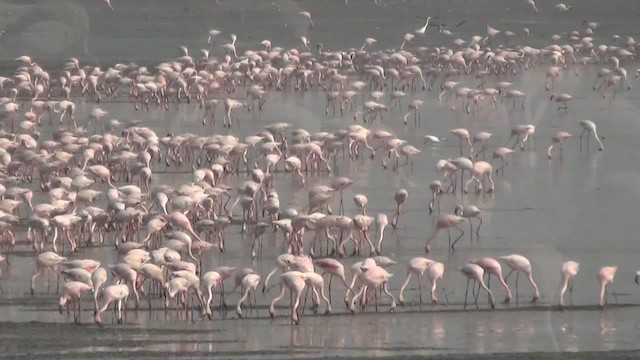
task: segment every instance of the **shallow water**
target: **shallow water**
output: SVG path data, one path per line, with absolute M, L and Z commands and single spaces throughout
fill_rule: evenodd
M 444 195 L 440 201 L 442 212 L 451 212 L 457 203 L 474 204 L 484 211 L 480 238 L 470 244 L 468 226 L 449 261 L 444 231 L 434 242 L 431 257 L 445 263 L 447 270 L 443 283 L 450 304 L 418 307 L 414 282 L 404 296 L 411 305 L 390 314 L 386 297 L 381 297 L 380 313 L 348 315 L 342 301 L 343 287 L 333 282 L 334 316 L 311 316 L 308 308 L 299 326 L 290 326 L 285 309 L 279 309 L 276 320 L 269 319 L 266 307 L 278 290 L 258 295 L 259 308 L 240 321 L 233 311 L 215 315 L 213 321 L 185 321 L 183 315 L 159 310 L 149 312 L 144 300 L 139 312 L 129 311 L 125 325 L 115 325 L 108 315 L 104 329 L 92 324 L 90 310 L 83 313 L 83 326 L 68 325 L 73 319 L 58 313 L 56 295 L 48 295 L 42 278 L 35 298 L 27 295 L 33 260 L 25 247 L 19 246 L 0 282 L 5 293 L 0 302 L 1 356 L 54 358 L 149 357 L 170 353 L 174 356 L 203 357 L 213 354 L 226 358 L 355 358 L 534 352 L 526 358 L 543 357 L 539 352 L 589 352 L 638 349 L 640 292 L 633 281 L 640 245 L 637 240 L 639 201 L 638 105 L 640 93 L 634 89 L 613 99 L 603 99 L 591 90 L 597 68 L 591 68 L 589 76 L 562 75 L 557 90 L 576 96 L 567 113 L 557 112 L 544 89 L 544 66 L 509 82 L 528 95 L 524 112 L 505 102 L 495 110 L 486 104 L 479 115 L 469 116 L 436 101 L 437 90 L 413 93 L 404 98 L 402 108 L 384 113 L 384 123 L 376 122 L 372 129 L 387 128 L 423 151 L 415 160 L 414 170 L 405 165 L 396 172 L 381 169 L 380 157 L 337 163 L 337 173 L 357 181 L 344 192 L 346 214 L 356 213 L 351 198 L 358 192 L 369 196 L 369 214 L 384 212 L 390 217 L 394 211 L 393 194 L 397 188 L 406 188 L 411 195 L 397 231 L 387 230 L 383 253 L 399 263 L 389 269 L 394 275 L 389 287 L 396 297 L 405 276 L 405 266 L 411 258 L 424 255 L 423 246 L 434 225 L 426 210 L 430 197 L 427 184 L 436 177 L 435 164 L 438 159 L 459 156 L 455 139 L 438 146 L 422 145 L 426 133 L 448 138 L 448 130 L 459 127 L 494 133 L 490 146 L 503 146 L 514 123 L 536 123 L 536 149 L 516 153 L 502 175 L 495 176 L 496 194 Z M 117 61 L 156 62 L 175 58 L 177 45 L 186 44 L 194 54 L 205 42 L 209 27 L 225 31 L 216 44 L 226 43 L 230 31 L 239 35 L 239 49 L 246 49 L 269 37 L 275 45 L 294 46 L 301 34 L 333 48 L 359 47 L 368 35 L 378 39 L 377 47 L 398 47 L 403 34 L 423 26 L 421 16 L 438 15 L 437 23 L 454 24 L 468 20 L 453 32 L 464 39 L 484 31 L 485 24 L 520 34 L 524 25 L 532 29 L 531 45 L 545 44 L 553 33 L 577 29 L 583 19 L 602 22 L 596 33 L 596 43 L 609 40 L 614 33 L 638 36 L 635 29 L 625 29 L 625 25 L 638 14 L 633 1 L 615 1 L 608 13 L 586 1 L 559 17 L 550 4 L 538 4 L 541 13 L 532 17 L 524 3 L 494 0 L 482 2 L 422 1 L 393 2 L 375 7 L 372 1 L 351 1 L 348 8 L 340 1 L 256 2 L 223 0 L 219 9 L 213 1 L 139 1 L 135 8 L 127 2 L 114 0 L 115 13 L 109 13 L 103 1 L 84 3 L 66 1 L 50 2 L 37 8 L 28 2 L 0 4 L 0 18 L 20 15 L 22 20 L 7 21 L 7 33 L 0 41 L 0 59 L 7 60 L 26 52 L 53 64 L 73 55 L 107 64 Z M 496 311 L 463 310 L 465 279 L 456 269 L 472 257 L 505 255 L 515 252 L 529 257 L 543 299 L 536 305 L 527 304 L 533 291 L 523 276 L 519 280 L 519 298 L 508 305 L 498 304 Z M 206 133 L 231 133 L 241 138 L 258 131 L 266 124 L 284 121 L 311 131 L 335 131 L 352 122 L 352 111 L 339 118 L 324 115 L 324 93 L 285 93 L 271 93 L 262 114 L 240 112 L 241 126 L 230 130 L 207 127 Z M 99 106 L 124 123 L 137 118 L 162 133 L 202 133 L 200 109 L 184 104 L 177 109 L 134 112 L 132 104 L 103 102 Z M 237 266 L 254 265 L 265 277 L 281 247 L 281 234 L 271 234 L 265 244 L 263 261 L 251 264 L 249 242 L 235 225 L 228 234 L 226 254 L 213 253 L 205 261 L 204 270 L 223 264 Z M 578 120 L 593 119 L 604 137 L 605 151 L 580 152 L 577 139 L 566 140 L 563 157 L 547 160 L 545 152 L 552 134 L 562 129 L 579 134 Z M 306 189 L 293 187 L 290 176 L 280 173 L 274 181 L 283 207 L 304 208 L 309 186 L 331 180 L 327 174 L 308 176 Z M 560 311 L 556 306 L 561 262 L 573 259 L 581 264 L 572 296 L 573 310 Z M 598 296 L 597 272 L 602 265 L 619 265 L 614 288 L 618 304 L 601 311 L 596 307 Z M 401 120 L 408 102 L 416 97 L 425 100 L 420 128 L 402 127 Z M 176 184 L 190 181 L 190 168 L 167 170 L 160 163 L 155 170 L 155 182 Z M 84 250 L 77 258 L 95 258 L 108 265 L 116 258 L 111 248 Z M 316 26 L 309 30 L 295 14 L 302 9 L 311 11 Z M 96 105 L 77 99 L 77 108 L 80 120 Z M 432 32 L 423 43 L 428 46 L 442 42 L 444 37 Z M 46 35 L 56 40 L 58 46 L 37 46 Z M 479 306 L 487 310 L 486 295 L 480 294 Z M 501 288 L 493 287 L 498 300 L 505 296 Z M 342 263 L 349 265 L 361 258 L 346 258 Z M 238 294 L 230 294 L 228 302 L 235 304 Z M 88 38 L 88 52 L 84 53 L 83 38 Z M 631 74 L 636 64 L 623 64 Z M 477 85 L 476 80 L 464 79 L 465 84 Z M 340 33 L 348 27 L 349 37 Z

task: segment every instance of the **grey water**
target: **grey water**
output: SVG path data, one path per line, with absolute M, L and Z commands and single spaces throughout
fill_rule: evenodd
M 108 315 L 104 327 L 93 326 L 90 308 L 84 312 L 82 325 L 71 325 L 72 318 L 57 312 L 57 295 L 47 292 L 45 279 L 40 279 L 35 297 L 28 294 L 34 259 L 27 246 L 18 247 L 0 281 L 4 292 L 0 298 L 0 358 L 111 358 L 167 356 L 189 358 L 219 357 L 224 358 L 406 358 L 427 356 L 490 358 L 597 358 L 634 357 L 640 332 L 640 290 L 634 282 L 640 248 L 637 215 L 640 210 L 639 91 L 640 84 L 631 76 L 632 90 L 604 99 L 591 89 L 599 65 L 576 77 L 572 67 L 559 78 L 557 91 L 574 95 L 567 113 L 557 111 L 544 88 L 544 65 L 507 80 L 528 95 L 524 110 L 499 101 L 497 110 L 486 104 L 477 115 L 468 115 L 437 101 L 437 90 L 409 93 L 400 108 L 384 113 L 384 122 L 376 121 L 371 128 L 388 130 L 422 150 L 413 167 L 403 166 L 396 171 L 382 169 L 380 157 L 337 162 L 337 174 L 356 180 L 344 193 L 346 215 L 357 213 L 351 199 L 357 192 L 369 196 L 368 214 L 394 214 L 393 192 L 403 187 L 411 194 L 397 231 L 386 230 L 383 253 L 398 263 L 387 270 L 394 274 L 390 286 L 395 297 L 406 275 L 405 266 L 412 257 L 424 256 L 423 245 L 435 225 L 427 210 L 429 181 L 436 179 L 435 164 L 439 159 L 459 156 L 456 138 L 437 145 L 423 144 L 425 133 L 450 138 L 449 129 L 460 127 L 493 133 L 491 147 L 504 145 L 514 124 L 536 124 L 535 148 L 516 152 L 503 174 L 495 175 L 495 194 L 444 195 L 440 201 L 441 212 L 452 212 L 457 203 L 477 205 L 483 211 L 480 237 L 470 242 L 468 225 L 452 258 L 448 259 L 446 231 L 437 236 L 429 256 L 446 264 L 444 281 L 448 304 L 419 306 L 415 281 L 405 294 L 408 304 L 392 313 L 384 296 L 377 314 L 372 307 L 352 317 L 343 304 L 344 289 L 335 281 L 332 287 L 333 315 L 316 317 L 307 308 L 299 326 L 291 326 L 285 309 L 278 309 L 278 316 L 271 321 L 265 308 L 278 290 L 256 296 L 259 306 L 240 321 L 233 311 L 214 315 L 214 320 L 186 320 L 174 311 L 148 310 L 144 300 L 139 311 L 129 309 L 125 325 L 114 324 Z M 593 43 L 611 43 L 613 34 L 640 36 L 633 25 L 638 13 L 636 1 L 580 1 L 566 14 L 559 14 L 552 3 L 538 1 L 539 14 L 530 13 L 525 1 L 388 1 L 350 0 L 348 6 L 338 0 L 272 1 L 222 0 L 219 8 L 214 1 L 113 0 L 113 13 L 102 0 L 80 1 L 0 1 L 0 25 L 7 31 L 0 41 L 0 60 L 14 67 L 13 58 L 25 54 L 54 68 L 71 56 L 106 67 L 117 62 L 154 64 L 178 57 L 178 45 L 186 45 L 193 55 L 205 47 L 218 57 L 231 32 L 238 35 L 238 51 L 259 48 L 261 40 L 270 39 L 274 46 L 301 47 L 299 35 L 332 49 L 359 48 L 368 36 L 379 40 L 373 47 L 399 49 L 403 35 L 423 26 L 426 15 L 455 33 L 450 39 L 429 28 L 426 38 L 415 39 L 418 46 L 450 45 L 452 40 L 486 33 L 486 25 L 516 33 L 508 44 L 539 46 L 553 43 L 550 36 L 581 29 L 582 20 L 599 22 Z M 136 112 L 132 104 L 103 102 L 99 106 L 124 123 L 136 119 L 160 133 L 230 133 L 243 138 L 274 122 L 288 122 L 312 132 L 337 130 L 353 123 L 353 110 L 340 117 L 326 116 L 324 93 L 272 92 L 262 113 L 240 112 L 240 126 L 228 129 L 201 126 L 202 110 L 192 105 Z M 489 312 L 485 294 L 478 299 L 481 312 L 472 304 L 463 310 L 466 280 L 457 269 L 471 257 L 508 255 L 514 252 L 529 257 L 543 299 L 535 305 L 528 304 L 533 291 L 523 276 L 519 278 L 519 297 Z M 265 277 L 281 249 L 281 233 L 269 234 L 262 262 L 250 262 L 249 240 L 234 225 L 228 233 L 226 253 L 212 252 L 205 260 L 204 270 L 220 265 L 253 266 Z M 604 139 L 605 151 L 580 151 L 577 138 L 567 140 L 562 158 L 546 159 L 546 148 L 556 130 L 579 134 L 578 120 L 595 120 Z M 308 176 L 306 188 L 294 187 L 290 176 L 279 172 L 274 181 L 284 207 L 304 208 L 309 186 L 330 183 L 330 174 Z M 568 259 L 581 263 L 572 297 L 573 307 L 562 311 L 557 307 L 561 264 Z M 608 308 L 599 310 L 597 272 L 604 265 L 619 265 Z M 190 181 L 190 168 L 166 169 L 160 163 L 154 174 L 154 183 L 178 184 Z M 425 99 L 420 128 L 401 125 L 410 99 Z M 111 247 L 86 249 L 73 258 L 96 258 L 107 264 L 116 260 Z M 78 98 L 76 102 L 79 120 L 97 105 Z M 309 28 L 296 12 L 310 10 L 316 27 Z M 212 46 L 206 43 L 208 29 L 222 30 Z M 632 75 L 637 65 L 634 61 L 623 64 Z M 345 268 L 361 258 L 342 258 Z M 472 87 L 480 82 L 466 77 L 463 84 Z M 532 34 L 523 41 L 522 28 L 529 28 Z M 227 294 L 232 308 L 239 295 Z M 498 300 L 505 292 L 493 285 Z M 242 174 L 233 184 L 245 180 Z

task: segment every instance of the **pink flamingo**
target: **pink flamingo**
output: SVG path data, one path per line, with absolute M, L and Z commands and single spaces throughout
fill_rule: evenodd
M 430 243 L 441 229 L 447 229 L 449 241 L 449 249 L 450 253 L 454 248 L 455 243 L 464 235 L 464 232 L 458 225 L 466 220 L 465 218 L 452 214 L 445 214 L 440 217 L 437 222 L 436 227 L 433 232 L 431 236 L 427 241 L 425 247 L 425 252 L 429 253 L 431 250 Z M 457 237 L 453 243 L 451 241 L 450 228 L 455 228 L 460 231 L 460 235 Z
M 490 279 L 492 274 L 496 276 L 501 284 L 504 288 L 506 292 L 504 303 L 509 303 L 512 297 L 511 291 L 508 285 L 505 281 L 502 274 L 502 268 L 500 264 L 497 260 L 492 258 L 484 257 L 485 258 L 473 259 L 469 260 L 469 263 L 478 265 L 483 268 L 485 274 L 488 275 L 487 283 L 487 287 L 490 287 Z
M 525 257 L 521 255 L 515 254 L 510 255 L 498 257 L 498 260 L 501 260 L 511 268 L 511 270 L 504 279 L 506 281 L 511 274 L 515 271 L 516 273 L 516 301 L 518 301 L 518 278 L 520 272 L 524 273 L 527 277 L 534 289 L 534 294 L 531 301 L 534 304 L 540 297 L 539 291 L 537 286 L 533 279 L 532 274 L 532 267 L 530 261 Z
M 606 291 L 608 283 L 613 283 L 618 267 L 619 266 L 605 266 L 600 269 L 598 276 L 598 280 L 600 285 L 600 289 L 599 304 L 602 309 L 604 309 L 605 304 L 607 296 L 607 291 Z M 613 291 L 612 291 L 614 298 L 617 304 L 617 294 Z
M 430 297 L 433 304 L 438 304 L 439 302 L 435 294 L 437 286 L 437 281 L 443 278 L 444 272 L 444 264 L 427 258 L 418 257 L 411 260 L 407 268 L 407 277 L 403 285 L 400 290 L 399 299 L 400 305 L 404 305 L 403 293 L 410 280 L 412 275 L 416 274 L 418 280 L 420 304 L 422 306 L 422 296 L 423 278 L 425 271 L 430 281 L 431 285 Z M 446 299 L 446 293 L 444 288 L 442 285 L 441 287 Z
M 567 139 L 573 136 L 573 135 L 567 132 L 563 131 L 558 131 L 552 138 L 552 142 L 549 146 L 547 150 L 547 154 L 549 159 L 553 158 L 552 157 L 551 150 L 557 145 L 561 146 L 560 147 L 560 157 L 562 157 L 563 147 L 563 142 Z
M 104 300 L 103 306 L 96 312 L 95 317 L 95 321 L 98 325 L 102 325 L 102 320 L 101 316 L 103 312 L 107 310 L 108 306 L 115 300 L 117 308 L 117 319 L 118 323 L 122 323 L 122 311 L 123 301 L 126 308 L 126 302 L 129 295 L 129 289 L 127 285 L 121 284 L 117 284 L 106 287 L 103 294 Z
M 279 283 L 280 283 L 281 293 L 271 301 L 269 308 L 269 313 L 272 319 L 275 317 L 275 304 L 284 297 L 286 290 L 290 292 L 292 306 L 291 307 L 291 320 L 293 324 L 298 324 L 299 320 L 298 309 L 302 292 L 306 285 L 305 276 L 302 272 L 296 271 L 290 271 L 281 275 Z
M 489 288 L 485 284 L 483 279 L 484 271 L 482 267 L 478 265 L 470 263 L 468 263 L 459 268 L 459 269 L 467 279 L 467 284 L 465 294 L 464 309 L 466 309 L 467 303 L 469 283 L 472 279 L 474 282 L 472 289 L 472 293 L 475 286 L 475 282 L 479 283 L 479 286 L 483 289 L 488 293 L 491 306 L 493 310 L 495 307 L 495 303 L 494 299 L 493 294 Z M 474 296 L 475 303 L 477 310 L 479 307 L 477 301 L 477 296 Z
M 82 310 L 82 304 L 81 297 L 82 293 L 93 289 L 91 286 L 83 282 L 75 281 L 72 281 L 65 283 L 63 293 L 59 300 L 59 310 L 61 315 L 63 312 L 63 307 L 69 302 L 74 302 L 74 323 L 79 323 Z M 77 303 L 77 310 L 76 312 L 75 303 Z
M 564 305 L 564 295 L 567 289 L 569 289 L 570 297 L 570 304 L 572 301 L 573 282 L 572 280 L 577 274 L 579 271 L 579 263 L 572 261 L 566 261 L 562 266 L 561 270 L 562 280 L 562 286 L 560 292 L 560 306 L 563 307 Z

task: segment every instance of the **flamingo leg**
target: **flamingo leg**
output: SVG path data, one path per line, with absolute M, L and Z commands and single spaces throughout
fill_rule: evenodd
M 470 281 L 470 279 L 468 279 L 466 288 L 465 293 L 465 298 L 463 308 L 466 309 L 467 303 L 468 290 Z

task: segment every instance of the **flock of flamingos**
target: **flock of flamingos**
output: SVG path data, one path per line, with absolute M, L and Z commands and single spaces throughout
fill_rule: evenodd
M 451 255 L 470 221 L 471 237 L 481 231 L 482 211 L 474 205 L 458 205 L 451 214 L 439 207 L 439 198 L 473 191 L 494 192 L 494 176 L 503 176 L 509 159 L 528 148 L 537 128 L 530 123 L 509 128 L 511 139 L 505 147 L 491 144 L 492 133 L 451 129 L 457 158 L 438 160 L 432 183 L 423 190 L 433 195 L 430 204 L 424 204 L 424 218 L 434 218 L 432 233 L 403 268 L 407 278 L 396 297 L 387 289 L 394 261 L 384 255 L 384 232 L 389 224 L 394 229 L 400 223 L 409 194 L 404 188 L 394 192 L 392 213 L 368 215 L 366 194 L 354 195 L 357 214 L 344 214 L 343 191 L 355 183 L 351 178 L 332 175 L 336 166 L 357 158 L 383 163 L 370 171 L 397 171 L 422 153 L 420 149 L 388 131 L 373 128 L 378 121 L 403 121 L 406 127 L 421 127 L 424 101 L 411 98 L 426 94 L 469 116 L 500 105 L 515 113 L 527 106 L 527 95 L 509 83 L 532 68 L 546 68 L 546 87 L 550 101 L 558 103 L 558 111 L 569 111 L 572 95 L 555 91 L 565 74 L 578 75 L 594 64 L 601 66 L 593 89 L 603 96 L 615 96 L 630 87 L 624 64 L 634 58 L 638 43 L 631 38 L 615 37 L 610 45 L 592 43 L 598 24 L 586 22 L 578 30 L 552 37 L 558 43 L 539 48 L 504 45 L 516 34 L 487 26 L 486 33 L 431 49 L 420 44 L 437 27 L 440 34 L 451 35 L 442 25 L 429 25 L 429 18 L 424 27 L 401 36 L 398 50 L 377 48 L 374 38 L 367 38 L 359 48 L 332 51 L 301 36 L 299 47 L 284 49 L 266 40 L 241 53 L 236 47 L 236 34 L 225 45 L 222 31 L 211 30 L 204 49 L 194 58 L 184 46 L 179 57 L 151 68 L 121 63 L 105 68 L 86 66 L 71 57 L 61 70 L 47 71 L 29 56 L 20 56 L 15 73 L 0 78 L 0 114 L 4 129 L 0 137 L 0 223 L 3 254 L 10 257 L 18 237 L 34 249 L 31 294 L 44 291 L 44 282 L 56 275 L 60 312 L 72 310 L 77 323 L 84 307 L 94 311 L 94 322 L 101 324 L 111 305 L 117 322 L 123 321 L 123 310 L 157 298 L 157 306 L 210 318 L 236 294 L 235 311 L 242 318 L 256 302 L 257 294 L 279 286 L 279 291 L 268 304 L 270 316 L 276 316 L 288 293 L 290 320 L 298 324 L 309 292 L 314 313 L 323 303 L 327 313 L 332 311 L 331 283 L 344 293 L 344 303 L 352 314 L 379 306 L 379 297 L 388 296 L 390 310 L 405 303 L 403 292 L 415 277 L 421 304 L 425 276 L 430 281 L 430 302 L 437 304 L 446 264 L 427 257 L 432 247 L 447 246 Z M 310 132 L 287 123 L 269 124 L 263 131 L 241 139 L 231 133 L 261 111 L 274 92 L 321 92 L 326 94 L 326 115 L 343 119 L 345 127 L 335 132 Z M 486 291 L 492 309 L 495 305 L 494 290 L 489 288 L 492 275 L 504 289 L 506 304 L 512 300 L 512 288 L 506 281 L 524 275 L 532 289 L 532 303 L 540 298 L 529 258 L 513 254 L 494 258 L 476 258 L 457 269 L 445 269 L 468 278 L 464 304 L 467 308 L 470 282 L 472 301 L 479 309 L 478 294 Z M 124 123 L 110 119 L 99 103 L 118 99 L 132 101 L 132 113 L 176 106 L 200 108 L 205 134 L 170 134 L 163 136 L 135 121 Z M 214 269 L 203 268 L 203 257 L 224 251 L 228 231 L 242 231 L 250 238 L 252 258 L 275 263 L 270 274 L 259 274 L 251 267 L 220 266 Z M 548 157 L 561 156 L 565 139 L 578 135 L 585 151 L 605 150 L 595 122 L 586 119 L 575 125 L 582 133 L 556 132 L 547 149 Z M 327 185 L 309 186 L 307 207 L 300 209 L 282 207 L 273 180 L 291 178 L 292 186 L 305 187 L 308 174 L 325 177 Z M 192 172 L 191 182 L 172 186 L 154 181 L 154 170 Z M 560 295 L 561 307 L 579 269 L 579 263 L 567 260 L 559 270 L 563 283 Z M 87 247 L 113 248 L 119 260 L 109 265 L 81 256 Z M 599 271 L 600 306 L 605 306 L 608 284 L 613 282 L 618 266 L 605 266 Z M 273 259 L 262 259 L 264 234 L 275 231 L 282 254 Z M 89 114 L 75 112 L 77 101 L 95 102 Z M 363 259 L 348 266 L 343 263 L 351 251 Z M 406 108 L 405 116 L 394 119 L 393 108 Z M 315 25 L 309 12 L 299 12 L 311 27 Z M 423 140 L 435 144 L 444 140 L 428 134 Z M 33 203 L 34 191 L 41 192 L 42 203 Z M 51 139 L 42 138 L 39 131 L 46 127 Z

